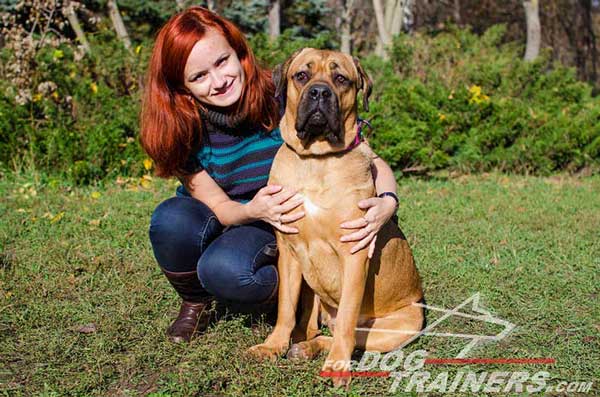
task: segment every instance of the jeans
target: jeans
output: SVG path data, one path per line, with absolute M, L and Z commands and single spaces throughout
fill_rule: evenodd
M 196 270 L 201 284 L 208 292 L 219 300 L 251 304 L 264 302 L 274 295 L 278 284 L 278 277 L 276 267 L 276 243 L 272 227 L 264 222 L 256 222 L 244 225 L 238 225 L 225 228 L 207 205 L 193 198 L 178 196 L 167 199 L 156 208 L 151 218 L 149 234 L 155 257 L 161 267 L 172 272 L 188 272 Z

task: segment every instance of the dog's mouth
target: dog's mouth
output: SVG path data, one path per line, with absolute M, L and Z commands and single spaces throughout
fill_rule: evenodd
M 305 147 L 309 145 L 313 141 L 320 138 L 325 138 L 331 145 L 337 145 L 342 142 L 342 135 L 338 101 L 335 95 L 325 99 L 321 98 L 316 100 L 308 95 L 303 95 L 298 105 L 296 123 L 295 128 L 297 132 L 297 136 Z

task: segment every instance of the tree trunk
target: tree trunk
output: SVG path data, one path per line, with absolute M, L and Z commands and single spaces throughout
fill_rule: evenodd
M 68 21 L 76 35 L 77 39 L 84 49 L 87 54 L 91 54 L 91 49 L 89 44 L 79 22 L 77 15 L 74 10 L 71 2 L 67 1 L 64 6 L 62 11 L 64 16 L 66 17 Z
M 351 54 L 352 46 L 351 27 L 352 29 L 352 17 L 354 2 L 354 0 L 343 0 L 343 6 L 341 22 L 340 30 L 341 34 L 340 38 L 341 44 L 341 51 L 348 54 Z
M 207 0 L 207 7 L 209 10 L 214 12 L 216 8 L 215 1 L 213 0 Z
M 372 0 L 375 13 L 378 31 L 378 42 L 376 50 L 376 54 L 385 58 L 386 58 L 386 47 L 391 43 L 391 39 L 388 32 L 385 28 L 385 22 L 384 11 L 382 5 L 381 0 Z
M 541 29 L 539 17 L 539 7 L 538 0 L 525 0 L 523 3 L 526 15 L 527 31 L 527 42 L 524 60 L 531 61 L 535 59 L 539 54 L 541 39 Z
M 402 8 L 402 25 L 401 27 L 405 32 L 412 33 L 414 26 L 415 1 L 416 0 L 404 0 Z
M 399 0 L 387 0 L 385 1 L 384 12 L 384 24 L 385 28 L 388 33 L 391 31 L 395 9 L 396 9 L 396 5 L 401 1 Z
M 596 42 L 596 35 L 594 29 L 594 22 L 592 14 L 592 0 L 585 0 L 580 2 L 584 11 L 583 22 L 587 33 L 585 38 L 586 46 L 591 63 L 591 69 L 589 73 L 586 73 L 586 79 L 596 85 L 597 78 L 597 64 L 598 54 Z
M 402 1 L 397 1 L 395 7 L 392 11 L 392 21 L 389 30 L 390 34 L 392 37 L 397 35 L 401 32 L 403 23 L 403 10 L 404 12 L 403 2 L 406 3 L 406 0 Z
M 280 34 L 280 0 L 272 0 L 270 4 L 269 12 L 268 17 L 269 33 L 270 39 L 275 40 Z
M 118 8 L 116 0 L 108 0 L 107 4 L 109 9 L 109 14 L 115 30 L 119 39 L 123 42 L 123 44 L 127 50 L 131 51 L 131 42 L 127 31 Z
M 460 4 L 460 0 L 454 0 L 454 3 L 453 14 L 455 22 L 457 25 L 461 25 L 461 15 Z

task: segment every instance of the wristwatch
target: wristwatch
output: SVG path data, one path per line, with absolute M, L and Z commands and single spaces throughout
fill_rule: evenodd
M 393 198 L 396 202 L 396 208 L 398 208 L 399 204 L 399 199 L 397 195 L 395 193 L 391 192 L 384 192 L 380 194 L 376 197 L 382 198 L 388 196 Z

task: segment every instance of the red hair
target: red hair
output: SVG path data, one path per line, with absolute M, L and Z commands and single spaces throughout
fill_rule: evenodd
M 184 166 L 192 151 L 198 148 L 202 134 L 202 125 L 197 103 L 189 99 L 189 94 L 184 85 L 184 70 L 187 59 L 196 42 L 202 38 L 210 28 L 222 33 L 237 54 L 245 74 L 245 84 L 234 112 L 247 115 L 248 121 L 269 131 L 275 128 L 279 120 L 279 111 L 270 71 L 259 66 L 253 53 L 242 33 L 233 23 L 204 8 L 195 6 L 188 9 L 172 17 L 161 29 L 155 42 L 148 70 L 141 115 L 141 145 L 155 163 L 157 177 L 185 176 Z

